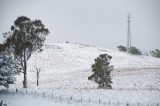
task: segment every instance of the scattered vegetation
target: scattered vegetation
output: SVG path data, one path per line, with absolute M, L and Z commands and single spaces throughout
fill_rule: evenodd
M 158 49 L 153 50 L 155 51 L 150 51 L 150 54 L 154 57 L 160 58 L 160 50 Z
M 137 55 L 141 55 L 142 53 L 139 49 L 135 47 L 131 47 L 128 51 L 129 53 Z M 127 52 L 127 48 L 124 46 L 120 45 L 116 47 L 119 49 L 117 50 Z
M 101 54 L 100 56 L 95 59 L 95 64 L 93 64 L 91 68 L 92 68 L 93 75 L 92 73 L 92 75 L 88 77 L 88 80 L 96 81 L 95 82 L 99 84 L 98 88 L 111 89 L 112 89 L 111 82 L 112 84 L 111 77 L 111 71 L 113 70 L 113 66 L 110 66 L 110 63 L 109 63 L 112 57 L 113 56 L 111 56 L 107 54 Z
M 123 51 L 126 52 L 127 50 L 128 49 L 124 46 L 121 45 L 117 46 L 117 47 L 119 51 Z
M 142 53 L 139 49 L 135 47 L 131 47 L 129 50 L 129 53 L 137 55 L 142 55 Z
M 69 41 L 66 41 L 66 43 L 69 43 Z

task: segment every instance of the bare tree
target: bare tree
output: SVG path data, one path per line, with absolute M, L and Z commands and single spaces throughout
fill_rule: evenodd
M 41 55 L 39 54 L 42 52 L 36 52 L 35 55 L 35 59 L 34 68 L 35 70 L 34 71 L 36 74 L 36 85 L 39 86 L 39 82 L 40 74 L 43 70 L 42 67 L 44 67 L 43 64 L 40 63 L 42 63 L 41 59 Z
M 35 65 L 36 73 L 37 84 L 36 82 L 37 86 L 39 86 L 39 81 L 40 75 L 39 77 L 41 70 L 42 72 L 42 68 L 38 67 L 38 65 Z

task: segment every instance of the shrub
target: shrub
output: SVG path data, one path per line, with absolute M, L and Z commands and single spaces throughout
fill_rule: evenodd
M 131 47 L 129 50 L 129 53 L 139 55 L 143 54 L 142 53 L 139 49 L 135 47 Z
M 6 51 L 1 52 L 0 55 L 0 86 L 5 86 L 3 87 L 9 88 L 9 84 L 14 84 L 16 80 L 17 79 L 13 76 L 17 74 L 18 74 L 18 70 L 17 69 L 15 60 L 12 53 L 10 53 L 10 49 L 8 48 L 6 49 L 4 50 Z
M 123 51 L 126 52 L 127 50 L 128 49 L 124 46 L 121 45 L 117 46 L 117 47 L 119 51 Z
M 158 49 L 153 50 L 155 51 L 150 51 L 150 54 L 154 57 L 160 58 L 160 50 Z
M 101 54 L 100 56 L 95 59 L 95 64 L 93 64 L 91 68 L 92 68 L 92 70 L 93 74 L 87 78 L 89 79 L 87 80 L 91 80 L 95 82 L 99 85 L 98 88 L 111 89 L 112 89 L 111 82 L 112 84 L 111 77 L 111 71 L 113 70 L 113 66 L 108 65 L 111 63 L 109 63 L 112 57 L 113 56 L 111 56 L 107 54 Z
M 69 43 L 69 41 L 66 41 L 66 43 Z

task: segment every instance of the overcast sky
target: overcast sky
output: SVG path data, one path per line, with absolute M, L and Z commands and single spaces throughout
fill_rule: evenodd
M 151 50 L 156 48 L 160 48 L 160 0 L 0 0 L 0 40 L 2 43 L 2 33 L 9 31 L 11 26 L 16 18 L 23 15 L 28 17 L 32 19 L 40 19 L 46 26 L 50 30 L 50 34 L 47 38 L 47 43 L 51 43 L 59 41 L 62 42 L 68 41 L 78 43 L 88 44 L 92 45 L 112 48 L 116 48 L 116 46 L 121 44 L 126 46 L 127 40 L 127 13 L 131 13 L 131 27 L 132 45 L 137 47 L 143 50 Z

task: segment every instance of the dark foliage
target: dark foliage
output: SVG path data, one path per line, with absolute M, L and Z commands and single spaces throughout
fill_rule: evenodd
M 124 46 L 121 45 L 117 46 L 117 47 L 119 51 L 123 51 L 126 52 L 127 50 L 128 49 Z
M 153 50 L 155 51 L 150 51 L 150 54 L 154 57 L 160 58 L 160 50 L 158 49 Z
M 109 63 L 112 57 L 113 56 L 111 56 L 107 54 L 101 54 L 100 56 L 95 59 L 95 64 L 93 64 L 91 68 L 92 68 L 93 75 L 92 73 L 92 75 L 88 77 L 88 80 L 96 81 L 95 82 L 99 84 L 98 88 L 110 89 L 112 88 L 111 83 L 112 83 L 111 78 L 111 71 L 113 70 L 113 66 L 108 65 L 111 63 Z
M 137 55 L 142 55 L 142 53 L 139 49 L 135 47 L 131 47 L 129 50 L 129 53 Z
M 6 50 L 0 52 L 0 85 L 5 86 L 3 87 L 9 88 L 9 84 L 13 84 L 16 80 L 14 76 L 16 74 L 18 74 L 18 69 L 17 71 L 16 63 L 12 55 L 12 53 L 11 53 L 9 48 L 4 49 Z

